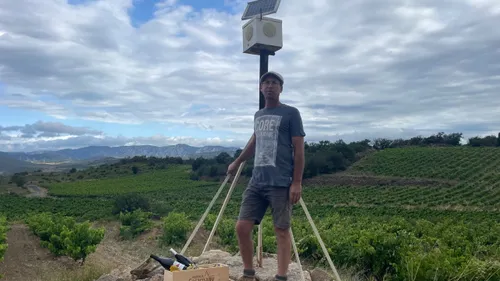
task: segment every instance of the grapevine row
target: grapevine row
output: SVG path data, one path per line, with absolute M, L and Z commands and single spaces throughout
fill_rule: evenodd
M 4 258 L 4 256 L 8 246 L 7 241 L 7 236 L 8 226 L 6 217 L 2 214 L 0 212 L 0 262 L 2 262 Z M 2 278 L 2 272 L 0 272 L 0 278 Z
M 48 186 L 50 195 L 59 196 L 100 196 L 142 192 L 149 192 L 161 190 L 164 192 L 171 190 L 183 190 L 193 188 L 211 186 L 215 186 L 217 183 L 202 181 L 193 181 L 189 179 L 184 167 L 171 168 L 164 170 L 157 170 L 142 174 L 96 180 L 85 180 L 73 182 L 68 182 L 52 184 Z
M 411 177 L 436 178 L 454 180 L 463 180 L 472 181 L 486 178 L 489 184 L 493 183 L 500 178 L 500 149 L 492 147 L 483 148 L 457 147 L 448 147 L 426 148 L 417 147 L 415 148 L 399 148 L 389 149 L 377 152 L 361 160 L 353 165 L 353 170 L 360 172 L 369 172 L 380 175 Z

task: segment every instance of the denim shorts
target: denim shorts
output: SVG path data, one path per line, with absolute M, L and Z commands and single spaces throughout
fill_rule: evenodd
M 252 220 L 256 226 L 260 224 L 266 212 L 268 207 L 270 207 L 274 226 L 283 229 L 288 229 L 291 224 L 291 219 L 293 206 L 291 204 L 289 198 L 290 187 L 276 186 L 254 186 L 249 184 L 243 193 L 238 220 Z

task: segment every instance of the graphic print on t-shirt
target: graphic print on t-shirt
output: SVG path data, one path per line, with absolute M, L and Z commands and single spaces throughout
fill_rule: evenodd
M 276 166 L 276 160 L 278 144 L 279 129 L 281 122 L 282 116 L 276 115 L 263 115 L 255 119 L 255 123 L 254 128 L 256 137 L 255 160 L 254 166 Z

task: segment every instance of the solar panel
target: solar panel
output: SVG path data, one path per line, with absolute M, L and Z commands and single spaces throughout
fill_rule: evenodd
M 254 1 L 248 2 L 247 6 L 243 14 L 242 19 L 243 20 L 253 18 L 254 16 L 261 15 L 266 15 L 274 13 L 276 13 L 278 9 L 280 2 L 280 0 L 256 0 Z

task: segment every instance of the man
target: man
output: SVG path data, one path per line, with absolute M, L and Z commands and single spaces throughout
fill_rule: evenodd
M 255 155 L 254 166 L 251 179 L 243 195 L 239 216 L 236 226 L 238 241 L 244 267 L 243 276 L 238 280 L 243 281 L 251 281 L 256 279 L 253 263 L 253 248 L 252 231 L 255 224 L 259 225 L 269 205 L 272 211 L 272 216 L 277 242 L 278 269 L 275 277 L 276 281 L 286 281 L 291 252 L 291 241 L 289 229 L 291 225 L 292 206 L 300 200 L 302 187 L 302 178 L 304 167 L 304 138 L 305 134 L 300 113 L 295 107 L 289 106 L 280 102 L 280 95 L 283 88 L 284 78 L 278 73 L 272 71 L 264 74 L 260 80 L 260 89 L 265 98 L 265 107 L 254 114 L 254 132 L 245 148 L 237 159 L 228 166 L 228 174 L 234 174 L 242 162 Z

